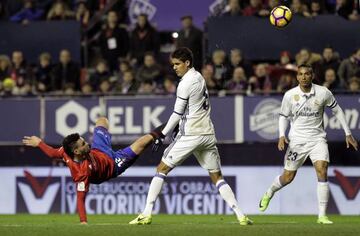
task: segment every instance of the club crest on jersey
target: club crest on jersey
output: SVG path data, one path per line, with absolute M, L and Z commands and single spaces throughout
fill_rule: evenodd
M 298 102 L 300 100 L 300 96 L 297 94 L 296 94 L 293 96 L 295 101 Z

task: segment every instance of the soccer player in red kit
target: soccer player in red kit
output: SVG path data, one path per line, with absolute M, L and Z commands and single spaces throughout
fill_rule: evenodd
M 101 117 L 96 121 L 96 125 L 93 136 L 93 141 L 91 146 L 77 133 L 71 134 L 65 137 L 61 148 L 54 148 L 48 145 L 38 137 L 34 136 L 24 136 L 23 143 L 27 146 L 38 147 L 47 155 L 52 158 L 61 158 L 69 168 L 73 179 L 77 186 L 77 206 L 81 224 L 87 224 L 87 220 L 85 206 L 85 200 L 86 194 L 89 190 L 90 183 L 95 184 L 99 184 L 113 178 L 115 178 L 121 174 L 136 161 L 138 157 L 148 145 L 158 137 L 159 132 L 163 127 L 162 125 L 149 134 L 143 136 L 138 139 L 128 147 L 116 151 L 112 150 L 111 143 L 111 136 L 108 130 L 108 121 L 105 117 Z

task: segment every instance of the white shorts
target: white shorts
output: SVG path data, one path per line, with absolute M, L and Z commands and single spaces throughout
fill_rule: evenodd
M 314 163 L 319 160 L 329 162 L 329 155 L 328 146 L 326 141 L 315 141 L 317 142 L 298 143 L 294 143 L 290 142 L 285 155 L 284 160 L 284 170 L 295 171 L 300 168 L 309 156 L 313 164 Z
M 172 168 L 178 166 L 192 154 L 194 155 L 201 166 L 205 169 L 211 172 L 216 172 L 220 170 L 221 166 L 220 161 L 220 157 L 216 145 L 217 139 L 216 141 L 215 135 L 193 136 L 183 136 L 180 134 L 178 134 L 175 139 L 168 147 L 164 152 L 162 159 L 163 163 Z

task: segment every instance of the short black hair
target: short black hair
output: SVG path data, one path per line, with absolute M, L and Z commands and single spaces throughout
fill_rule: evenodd
M 307 64 L 302 64 L 298 66 L 298 69 L 303 68 L 308 68 L 313 74 L 313 69 L 311 65 Z
M 63 139 L 62 145 L 66 154 L 70 157 L 73 158 L 74 156 L 74 149 L 76 145 L 76 142 L 80 139 L 80 135 L 78 133 L 74 133 L 67 136 Z
M 193 54 L 191 50 L 189 48 L 185 47 L 181 47 L 177 49 L 171 54 L 171 58 L 174 58 L 179 60 L 183 62 L 189 61 L 190 63 L 189 67 L 193 67 Z

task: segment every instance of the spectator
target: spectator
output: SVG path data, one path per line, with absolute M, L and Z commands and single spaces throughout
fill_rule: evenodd
M 60 1 L 55 1 L 57 2 L 54 2 L 48 13 L 47 18 L 49 20 L 63 20 L 74 19 L 75 15 L 64 2 Z
M 10 18 L 10 21 L 16 22 L 20 22 L 24 24 L 26 24 L 30 21 L 32 21 L 39 20 L 43 15 L 44 11 L 41 9 L 37 9 L 34 0 L 24 0 L 24 2 L 23 9 L 22 9 Z
M 267 16 L 270 14 L 269 10 L 263 8 L 262 1 L 263 0 L 250 0 L 250 1 L 248 6 L 244 8 L 243 13 L 244 16 L 263 16 L 261 17 Z
M 83 95 L 90 95 L 94 92 L 93 91 L 91 84 L 89 82 L 85 82 L 81 88 L 81 91 Z
M 350 92 L 354 92 L 359 93 L 360 91 L 360 78 L 356 76 L 353 76 L 349 81 L 349 90 Z
M 95 72 L 90 77 L 89 82 L 91 86 L 93 91 L 100 91 L 100 87 L 101 83 L 105 80 L 110 80 L 111 74 L 108 69 L 106 62 L 106 61 L 101 59 L 101 61 L 100 59 L 96 65 Z
M 75 15 L 76 20 L 81 23 L 82 27 L 86 27 L 88 25 L 90 17 L 90 12 L 88 8 L 87 9 L 86 1 L 82 0 L 83 1 L 78 1 L 77 4 Z
M 238 67 L 242 67 L 244 69 L 246 77 L 253 75 L 253 72 L 252 65 L 250 62 L 243 58 L 243 57 L 242 53 L 240 49 L 235 48 L 230 50 L 230 64 L 228 68 L 228 73 L 227 71 L 226 79 L 230 79 L 232 77 L 234 68 Z
M 121 93 L 124 94 L 135 94 L 137 91 L 139 87 L 137 80 L 135 78 L 134 72 L 131 70 L 127 70 L 129 71 L 125 71 L 123 75 L 123 80 L 118 82 L 118 84 L 116 90 L 116 91 Z
M 111 84 L 109 80 L 104 80 L 100 83 L 99 88 L 99 92 L 104 95 L 108 94 L 110 93 L 112 89 L 111 88 Z
M 253 92 L 262 92 L 266 94 L 267 94 L 276 90 L 277 88 L 277 81 L 270 77 L 269 72 L 267 69 L 267 64 L 261 63 L 255 66 L 255 72 L 254 76 L 250 77 L 249 81 L 249 85 L 250 83 L 252 88 L 251 88 Z
M 345 59 L 341 62 L 339 67 L 337 73 L 339 77 L 341 86 L 343 87 L 347 87 L 348 85 L 349 79 L 356 75 L 360 73 L 360 48 L 358 48 L 351 54 L 349 58 Z
M 10 58 L 6 55 L 0 55 L 0 84 L 2 84 L 3 80 L 6 78 L 10 77 L 11 73 L 11 63 Z
M 312 17 L 315 17 L 324 13 L 323 5 L 322 5 L 320 1 L 322 0 L 313 0 L 315 1 L 311 1 L 310 6 L 310 12 L 309 12 Z
M 54 67 L 51 73 L 52 81 L 52 89 L 58 91 L 67 89 L 69 92 L 71 87 L 74 91 L 79 91 L 80 89 L 80 68 L 78 64 L 72 61 L 71 54 L 67 49 L 63 49 L 60 53 L 59 59 L 59 63 Z
M 222 15 L 223 16 L 241 16 L 242 14 L 242 10 L 240 5 L 239 0 L 229 0 L 228 4 L 225 8 L 225 10 Z
M 123 81 L 124 73 L 129 70 L 132 70 L 131 66 L 129 61 L 124 59 L 121 59 L 118 66 L 118 71 L 116 71 L 114 72 L 114 76 L 112 76 L 110 80 L 112 83 L 113 84 L 117 84 L 115 83 L 121 82 Z
M 135 29 L 131 32 L 130 50 L 132 59 L 132 63 L 139 65 L 143 64 L 143 57 L 146 52 L 153 52 L 156 57 L 159 51 L 159 44 L 158 33 L 152 25 L 148 22 L 148 18 L 146 14 L 140 14 L 137 19 L 137 23 Z
M 141 83 L 145 81 L 150 81 L 156 85 L 161 85 L 163 82 L 162 73 L 162 69 L 160 65 L 156 63 L 155 57 L 154 57 L 153 53 L 149 52 L 145 53 L 144 60 L 144 64 L 138 69 L 137 76 L 137 80 Z
M 353 14 L 353 0 L 336 0 L 335 13 L 335 14 L 340 16 L 346 19 L 353 19 L 352 12 Z
M 335 71 L 337 71 L 340 64 L 340 62 L 338 56 L 334 51 L 334 50 L 331 46 L 327 46 L 323 49 L 322 58 L 322 59 L 315 63 L 314 62 L 315 81 L 321 84 L 325 81 L 324 80 L 325 71 L 330 68 L 331 68 Z
M 177 87 L 174 76 L 168 75 L 166 76 L 165 77 L 163 85 L 164 89 L 164 93 L 168 95 L 176 95 L 176 89 Z
M 119 26 L 118 21 L 118 14 L 114 11 L 110 11 L 107 16 L 107 21 L 102 30 L 99 38 L 102 55 L 105 59 L 109 65 L 110 71 L 114 71 L 117 67 L 119 58 L 123 59 L 127 56 L 129 45 L 129 36 L 127 31 Z
M 202 68 L 201 73 L 205 80 L 207 88 L 210 93 L 217 93 L 221 88 L 216 82 L 215 78 L 214 77 L 213 69 L 210 65 L 206 65 Z
M 224 51 L 221 49 L 216 49 L 212 54 L 212 60 L 209 65 L 211 65 L 214 73 L 214 76 L 213 76 L 218 87 L 223 88 L 227 80 L 231 79 L 230 78 L 226 78 L 226 76 L 228 73 L 229 66 L 228 65 L 226 62 L 226 56 L 225 51 Z
M 20 95 L 26 95 L 30 93 L 31 87 L 30 85 L 32 81 L 32 73 L 30 67 L 28 67 L 23 55 L 24 54 L 20 51 L 14 51 L 12 54 L 12 66 L 11 77 L 15 82 L 15 86 L 14 91 L 15 91 Z M 20 88 L 22 89 L 17 89 Z
M 311 65 L 313 66 L 316 63 L 321 60 L 321 55 L 310 51 L 309 49 L 305 48 L 304 48 L 299 51 L 299 52 L 295 57 L 296 61 L 296 65 L 300 65 L 304 64 Z
M 233 71 L 233 75 L 231 80 L 226 83 L 225 88 L 227 90 L 234 93 L 241 93 L 246 91 L 247 89 L 247 80 L 244 69 L 241 67 L 236 67 Z
M 203 35 L 202 31 L 197 28 L 193 25 L 192 16 L 184 16 L 181 18 L 182 28 L 179 32 L 179 36 L 178 37 L 176 46 L 179 47 L 188 47 L 193 53 L 194 59 L 193 64 L 195 68 L 195 69 L 199 70 L 201 68 L 203 59 L 202 51 L 203 43 Z
M 51 62 L 51 56 L 49 53 L 45 52 L 40 54 L 39 58 L 39 62 L 37 66 L 34 69 L 35 76 L 36 80 L 36 90 L 41 93 L 48 92 L 52 90 L 51 83 L 51 72 L 53 68 L 53 66 Z
M 286 73 L 285 73 L 280 76 L 279 81 L 277 87 L 277 92 L 284 93 L 290 89 L 296 86 L 297 84 L 295 75 L 292 73 L 288 73 L 290 72 Z
M 290 6 L 290 10 L 292 11 L 293 15 L 303 16 L 307 17 L 311 17 L 311 14 L 310 14 L 307 6 L 300 0 L 293 0 Z
M 150 95 L 154 93 L 155 88 L 154 84 L 150 81 L 144 81 L 140 83 L 140 87 L 138 89 L 137 93 L 143 95 Z
M 336 71 L 332 68 L 329 68 L 325 70 L 323 82 L 324 81 L 322 85 L 328 88 L 329 90 L 334 91 L 340 89 L 340 84 L 339 80 L 336 75 Z

